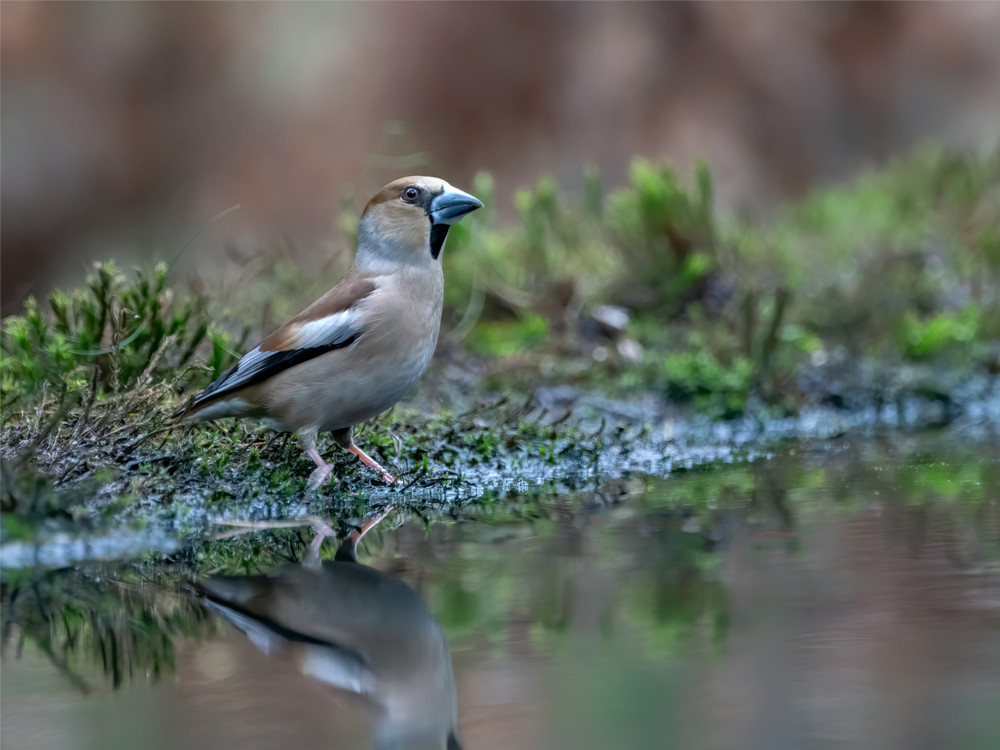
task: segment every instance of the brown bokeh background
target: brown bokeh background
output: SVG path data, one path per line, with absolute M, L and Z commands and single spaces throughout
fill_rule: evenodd
M 88 259 L 165 259 L 210 216 L 238 202 L 243 207 L 201 236 L 184 262 L 204 265 L 228 242 L 270 243 L 278 235 L 311 253 L 325 253 L 345 186 L 355 186 L 356 201 L 389 178 L 416 171 L 433 171 L 462 186 L 480 169 L 495 173 L 502 215 L 513 215 L 507 198 L 514 188 L 551 173 L 570 189 L 579 181 L 583 163 L 598 164 L 611 185 L 625 179 L 630 157 L 639 154 L 666 161 L 685 171 L 700 157 L 712 166 L 722 208 L 763 213 L 819 183 L 840 180 L 930 137 L 957 148 L 993 148 L 1000 119 L 1000 3 L 787 4 L 227 3 L 29 3 L 2 4 L 2 193 L 0 203 L 3 311 L 16 311 L 27 293 L 44 293 L 52 283 L 80 280 Z

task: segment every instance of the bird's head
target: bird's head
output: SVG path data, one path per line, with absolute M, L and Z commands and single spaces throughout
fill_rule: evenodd
M 393 181 L 381 189 L 368 203 L 362 215 L 359 227 L 357 263 L 362 266 L 421 265 L 434 263 L 438 260 L 449 226 L 483 205 L 478 199 L 438 178 L 419 176 L 412 176 Z

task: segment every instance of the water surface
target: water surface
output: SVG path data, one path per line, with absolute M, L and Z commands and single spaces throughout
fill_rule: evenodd
M 771 750 L 807 748 L 994 748 L 1000 746 L 1000 461 L 994 446 L 958 447 L 936 434 L 788 446 L 753 462 L 710 464 L 662 478 L 634 475 L 609 482 L 598 493 L 514 495 L 422 520 L 401 509 L 373 529 L 358 545 L 358 562 L 375 570 L 356 589 L 312 586 L 290 567 L 268 591 L 266 633 L 222 615 L 181 584 L 171 558 L 43 571 L 4 571 L 3 748 L 274 748 L 309 743 L 318 748 L 444 747 L 454 704 L 462 748 L 756 748 Z M 246 575 L 306 557 L 309 536 L 254 532 L 270 556 L 248 555 L 242 566 Z M 434 651 L 437 625 L 451 650 L 453 689 L 444 659 Z M 337 545 L 327 540 L 321 552 L 340 587 L 334 555 Z M 360 673 L 368 686 L 360 697 L 348 683 Z M 392 586 L 400 580 L 416 593 L 413 601 Z M 352 671 L 357 650 L 367 671 Z M 407 601 L 384 598 L 389 588 Z

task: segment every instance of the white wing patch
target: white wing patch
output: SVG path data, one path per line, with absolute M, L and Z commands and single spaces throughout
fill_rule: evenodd
M 325 352 L 351 345 L 362 333 L 362 313 L 356 306 L 318 319 L 295 325 L 295 329 L 285 334 L 282 349 L 262 349 L 260 345 L 244 355 L 235 366 L 213 383 L 194 401 L 195 405 L 265 379 L 277 373 L 306 361 Z
M 319 319 L 307 322 L 300 325 L 293 338 L 291 348 L 303 349 L 329 345 L 344 336 L 346 332 L 355 329 L 355 322 L 359 316 L 358 310 L 354 307 Z

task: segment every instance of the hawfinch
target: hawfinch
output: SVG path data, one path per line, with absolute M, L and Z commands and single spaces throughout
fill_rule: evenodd
M 295 563 L 259 576 L 215 576 L 193 585 L 209 607 L 244 633 L 265 654 L 290 660 L 303 674 L 339 690 L 364 696 L 373 706 L 376 750 L 458 750 L 456 691 L 449 647 L 442 629 L 418 595 L 401 580 L 356 561 L 356 544 L 377 518 L 343 541 L 333 561 L 320 561 L 317 548 L 302 564 Z
M 317 466 L 308 484 L 315 489 L 332 475 L 332 466 L 317 452 L 316 439 L 319 431 L 330 431 L 338 444 L 381 473 L 386 483 L 395 481 L 387 471 L 353 443 L 352 428 L 392 407 L 418 382 L 434 353 L 439 332 L 443 299 L 441 252 L 450 226 L 483 205 L 479 200 L 438 178 L 414 176 L 397 180 L 383 187 L 368 203 L 359 223 L 357 252 L 354 263 L 342 281 L 289 322 L 271 334 L 174 416 L 197 421 L 228 417 L 259 417 L 276 430 L 297 433 L 300 445 Z

